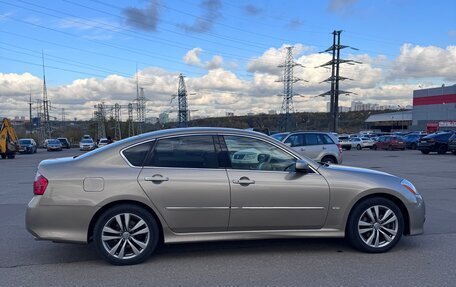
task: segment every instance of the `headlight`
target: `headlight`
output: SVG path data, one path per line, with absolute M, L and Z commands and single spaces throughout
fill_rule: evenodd
M 401 182 L 402 187 L 403 186 L 409 191 L 415 195 L 419 195 L 418 191 L 417 190 L 413 184 L 409 181 L 405 179 L 404 178 Z

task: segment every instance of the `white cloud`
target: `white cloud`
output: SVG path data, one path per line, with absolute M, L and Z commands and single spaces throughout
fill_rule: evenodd
M 423 46 L 408 44 L 404 44 L 401 48 L 400 55 L 394 60 L 394 67 L 389 78 L 442 78 L 452 82 L 456 77 L 456 46 L 449 46 L 444 49 L 436 46 Z
M 200 56 L 203 51 L 201 48 L 196 47 L 190 50 L 183 56 L 183 60 L 185 64 L 198 67 L 203 68 L 208 70 L 217 69 L 221 67 L 223 63 L 223 57 L 222 57 L 218 55 L 214 55 L 210 61 L 207 61 L 203 62 L 200 57 Z

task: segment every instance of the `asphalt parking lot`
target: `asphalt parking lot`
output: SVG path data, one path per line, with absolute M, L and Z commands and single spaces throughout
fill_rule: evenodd
M 386 151 L 358 150 L 344 151 L 344 164 L 375 169 L 395 174 L 413 182 L 426 201 L 427 217 L 424 236 L 404 237 L 394 249 L 384 254 L 364 254 L 351 249 L 343 239 L 303 239 L 246 241 L 188 244 L 166 246 L 146 262 L 140 265 L 119 267 L 109 265 L 97 257 L 92 246 L 35 241 L 25 229 L 24 222 L 25 207 L 32 196 L 32 185 L 37 164 L 45 158 L 79 155 L 79 150 L 72 149 L 51 153 L 41 150 L 35 155 L 19 155 L 13 160 L 0 160 L 0 286 L 204 286 L 403 286 L 454 286 L 456 281 L 456 158 L 453 154 L 439 155 L 423 155 L 417 151 Z

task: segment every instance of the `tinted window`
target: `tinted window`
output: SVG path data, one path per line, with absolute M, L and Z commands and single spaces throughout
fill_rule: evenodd
M 89 139 L 85 139 L 80 142 L 82 143 L 92 143 L 93 141 Z
M 144 165 L 146 166 L 169 167 L 196 168 L 218 168 L 218 161 L 212 136 L 187 136 L 185 137 L 177 137 L 159 140 L 154 149 L 150 161 Z
M 232 169 L 260 170 L 277 171 L 293 171 L 296 160 L 294 157 L 273 145 L 263 141 L 246 137 L 232 136 L 226 136 L 224 137 L 228 152 Z
M 316 145 L 321 144 L 323 143 L 319 142 L 319 138 L 317 134 L 306 134 L 304 135 L 305 139 L 305 145 Z
M 22 144 L 27 145 L 32 144 L 31 140 L 20 140 L 20 144 Z
M 319 134 L 320 141 L 324 144 L 334 144 L 334 142 L 328 135 L 324 134 Z
M 142 166 L 145 159 L 150 149 L 150 148 L 153 144 L 153 142 L 149 142 L 141 144 L 140 144 L 127 149 L 122 152 L 125 157 L 130 163 L 131 165 L 136 166 Z

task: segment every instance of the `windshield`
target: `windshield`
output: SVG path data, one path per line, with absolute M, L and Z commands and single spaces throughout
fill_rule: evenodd
M 275 139 L 279 141 L 281 141 L 288 135 L 285 133 L 278 133 L 280 134 L 275 134 L 270 136 L 273 137 Z
M 28 145 L 31 144 L 31 140 L 21 139 L 20 142 L 20 144 L 24 145 Z
M 61 143 L 57 140 L 53 139 L 51 140 L 50 141 L 49 139 L 48 144 L 59 144 Z
M 80 142 L 82 143 L 93 143 L 93 141 L 89 139 L 85 139 Z

